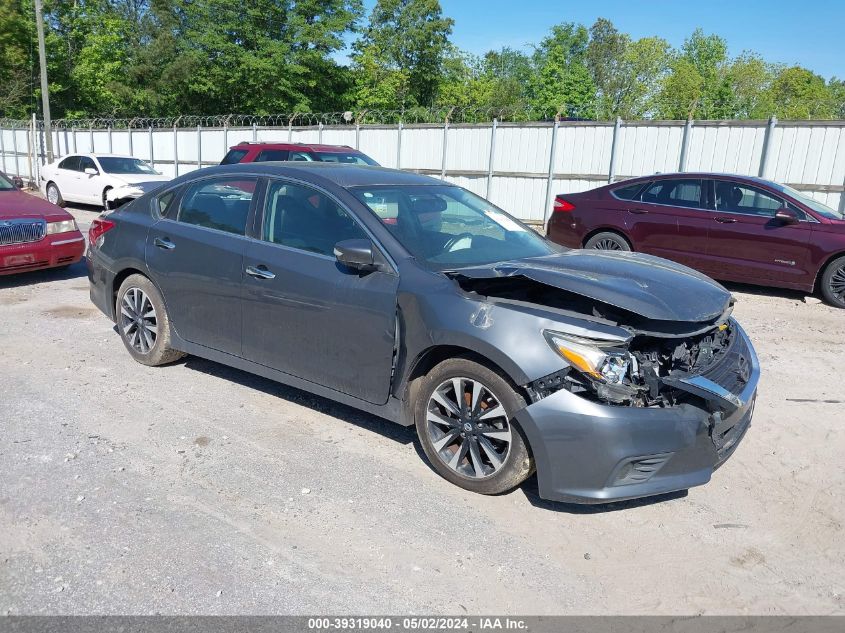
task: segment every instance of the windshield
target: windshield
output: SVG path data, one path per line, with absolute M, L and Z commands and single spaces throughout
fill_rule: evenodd
M 378 163 L 364 154 L 351 152 L 346 153 L 342 152 L 313 152 L 321 162 L 328 162 L 363 165 L 378 165 Z
M 15 186 L 13 184 L 4 174 L 0 173 L 0 191 L 6 191 L 15 190 Z
M 820 215 L 829 219 L 843 219 L 843 213 L 836 210 L 788 186 L 777 183 L 771 183 L 771 186 L 792 197 L 801 203 L 807 206 Z
M 144 161 L 136 158 L 120 157 L 98 157 L 98 160 L 104 172 L 114 174 L 132 174 L 161 175 Z
M 428 267 L 437 270 L 444 270 L 547 255 L 558 252 L 557 248 L 526 226 L 485 200 L 457 186 L 424 185 L 420 186 L 392 186 L 358 187 L 352 189 L 353 194 L 373 211 L 396 238 L 413 256 Z

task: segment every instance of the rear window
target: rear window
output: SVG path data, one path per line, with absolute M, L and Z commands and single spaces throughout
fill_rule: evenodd
M 617 188 L 612 190 L 612 194 L 617 198 L 623 200 L 634 200 L 642 187 L 644 183 L 638 183 L 629 185 Z
M 255 162 L 278 161 L 287 161 L 290 153 L 288 150 L 269 149 L 267 150 L 263 150 L 256 156 Z
M 242 149 L 238 149 L 234 150 L 230 150 L 223 159 L 220 164 L 222 165 L 235 164 L 239 163 L 245 156 L 248 152 L 248 150 Z
M 374 160 L 363 154 L 355 152 L 315 152 L 315 154 L 320 161 L 327 162 L 364 165 L 379 165 Z

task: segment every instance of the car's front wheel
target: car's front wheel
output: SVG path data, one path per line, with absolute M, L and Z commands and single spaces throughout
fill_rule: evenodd
M 483 494 L 498 494 L 513 489 L 524 481 L 533 471 L 533 463 L 525 437 L 512 417 L 526 402 L 503 377 L 486 367 L 467 358 L 453 358 L 440 363 L 424 377 L 415 392 L 415 423 L 422 447 L 434 469 L 447 480 L 470 491 Z
M 834 306 L 841 308 L 845 308 L 845 256 L 836 259 L 829 263 L 822 273 L 820 284 L 822 293 L 825 299 Z
M 183 353 L 170 347 L 171 339 L 170 321 L 160 292 L 148 278 L 139 274 L 129 275 L 121 285 L 117 296 L 116 307 L 117 325 L 124 345 L 135 360 L 145 365 L 156 366 L 170 363 L 182 357 Z

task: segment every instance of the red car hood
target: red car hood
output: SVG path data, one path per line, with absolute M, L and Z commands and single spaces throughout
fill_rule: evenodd
M 19 190 L 12 191 L 0 191 L 0 221 L 24 217 L 43 218 L 48 221 L 58 221 L 72 219 L 72 216 L 61 208 L 42 199 Z

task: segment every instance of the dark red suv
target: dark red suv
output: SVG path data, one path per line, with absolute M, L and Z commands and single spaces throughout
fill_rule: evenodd
M 547 229 L 548 238 L 567 247 L 640 251 L 680 262 L 718 279 L 794 289 L 812 293 L 817 287 L 831 304 L 845 309 L 845 220 L 843 214 L 787 186 L 753 177 L 705 173 L 679 173 L 640 177 L 579 193 L 557 195 Z
M 231 148 L 221 162 L 222 165 L 240 163 L 275 161 L 310 161 L 340 163 L 363 165 L 379 165 L 373 159 L 352 147 L 331 145 L 294 143 L 260 142 L 243 142 Z

